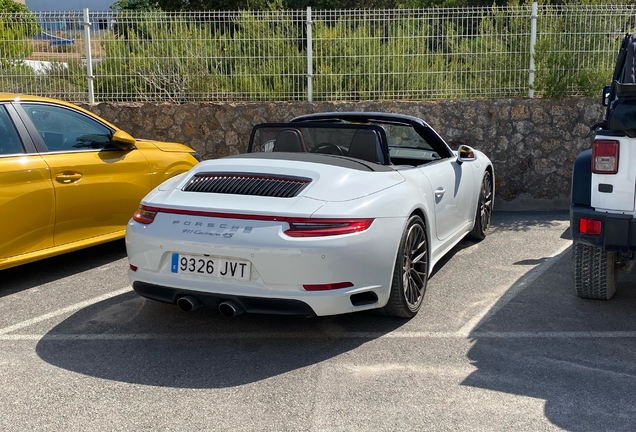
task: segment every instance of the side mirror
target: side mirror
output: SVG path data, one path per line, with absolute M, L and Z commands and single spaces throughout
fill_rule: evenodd
M 459 149 L 458 150 L 458 156 L 457 161 L 460 163 L 471 161 L 474 161 L 476 158 L 476 156 L 473 148 L 470 147 L 465 145 L 460 145 Z
M 611 92 L 611 86 L 605 86 L 603 89 L 602 94 L 602 98 L 601 100 L 602 106 L 608 106 L 610 101 L 609 100 Z
M 117 148 L 121 150 L 129 150 L 135 147 L 136 141 L 131 135 L 121 130 L 117 130 L 113 135 L 111 140 L 111 144 Z

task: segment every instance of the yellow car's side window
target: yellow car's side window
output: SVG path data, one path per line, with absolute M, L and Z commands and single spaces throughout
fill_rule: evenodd
M 111 142 L 112 131 L 102 124 L 83 114 L 67 108 L 51 105 L 24 103 L 20 104 L 43 139 L 48 151 L 54 152 L 63 151 L 75 151 L 91 149 L 101 149 Z
M 13 123 L 9 117 L 6 109 L 2 106 L 0 106 L 0 155 L 4 155 L 23 154 L 25 151 L 21 140 L 17 132 Z

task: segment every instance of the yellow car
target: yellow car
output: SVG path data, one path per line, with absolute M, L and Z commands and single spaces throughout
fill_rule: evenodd
M 181 144 L 137 139 L 84 109 L 62 101 L 46 98 L 14 94 L 0 93 L 0 270 L 124 237 L 127 223 L 137 208 L 141 199 L 152 189 L 168 178 L 187 171 L 198 162 L 194 149 Z

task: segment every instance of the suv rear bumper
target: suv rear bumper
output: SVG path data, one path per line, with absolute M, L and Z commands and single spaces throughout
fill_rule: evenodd
M 604 249 L 607 251 L 617 251 L 626 252 L 632 250 L 636 250 L 636 219 L 631 215 L 615 214 L 595 211 L 592 207 L 573 205 L 570 208 L 570 229 L 573 241 Z M 595 235 L 583 234 L 579 232 L 580 218 L 587 218 L 600 221 L 602 225 L 601 235 Z

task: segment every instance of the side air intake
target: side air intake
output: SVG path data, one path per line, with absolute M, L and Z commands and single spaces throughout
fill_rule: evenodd
M 246 195 L 275 197 L 282 198 L 289 198 L 297 196 L 312 180 L 308 178 L 287 176 L 275 176 L 264 174 L 211 173 L 201 173 L 193 176 L 183 190 L 187 192 L 218 193 L 223 194 Z

